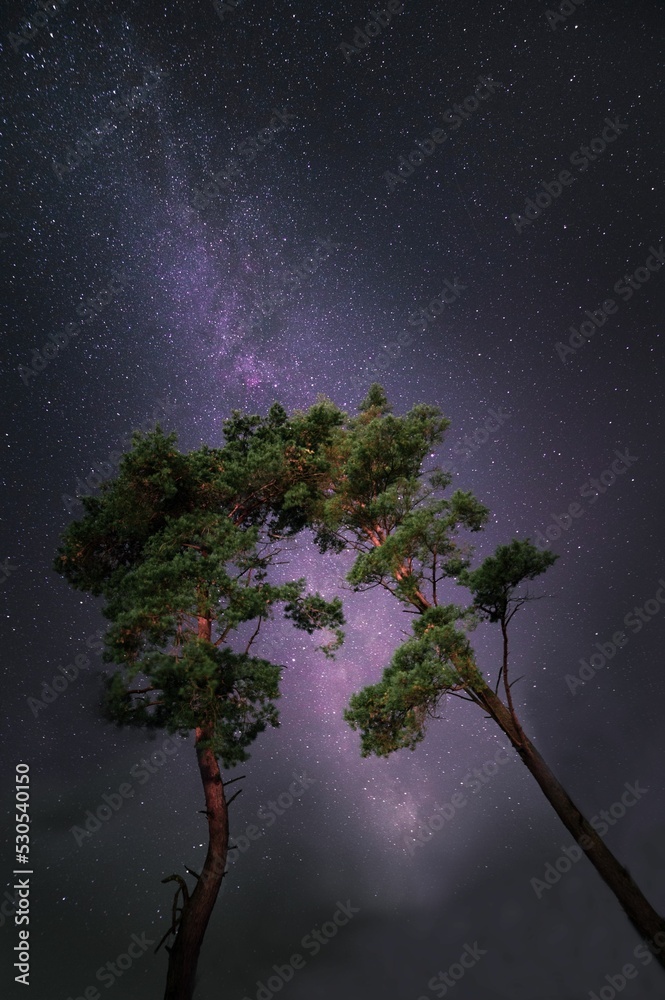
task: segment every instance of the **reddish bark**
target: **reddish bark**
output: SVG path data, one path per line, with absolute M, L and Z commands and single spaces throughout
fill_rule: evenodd
M 183 904 L 183 910 L 174 942 L 170 951 L 165 995 L 163 1000 L 192 1000 L 195 975 L 202 942 L 220 889 L 227 859 L 228 845 L 228 809 L 218 763 L 213 750 L 199 746 L 205 738 L 203 729 L 196 729 L 197 758 L 204 789 L 209 835 L 208 849 L 203 869 L 191 895 Z
M 195 730 L 197 759 L 203 785 L 208 826 L 208 849 L 204 865 L 191 896 L 183 901 L 183 907 L 174 942 L 170 950 L 166 988 L 164 1000 L 192 1000 L 197 963 L 206 930 L 220 890 L 227 860 L 229 832 L 228 821 L 228 806 L 217 759 L 212 749 L 206 745 L 211 733 L 202 727 Z M 209 614 L 198 617 L 198 638 L 210 643 L 212 635 L 212 622 Z
M 519 722 L 489 686 L 483 685 L 475 690 L 475 696 L 504 732 L 539 785 L 545 796 L 559 817 L 617 899 L 637 932 L 647 942 L 652 942 L 659 935 L 658 942 L 662 941 L 665 934 L 665 921 L 651 905 L 627 871 L 614 856 L 597 832 L 583 815 L 524 732 Z M 655 959 L 665 968 L 665 948 L 655 952 Z

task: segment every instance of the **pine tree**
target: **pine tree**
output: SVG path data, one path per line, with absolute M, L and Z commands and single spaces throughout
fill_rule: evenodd
M 344 718 L 361 736 L 361 755 L 385 756 L 401 748 L 415 749 L 441 702 L 451 695 L 474 703 L 500 727 L 560 818 L 618 900 L 638 933 L 655 948 L 658 962 L 665 967 L 665 952 L 657 947 L 665 940 L 665 923 L 562 786 L 523 729 L 515 707 L 509 670 L 508 626 L 518 611 L 533 598 L 526 585 L 552 566 L 557 557 L 535 547 L 528 539 L 501 545 L 475 569 L 471 569 L 472 549 L 458 540 L 459 531 L 478 532 L 485 525 L 490 511 L 470 493 L 458 490 L 444 497 L 453 477 L 437 469 L 425 474 L 422 463 L 441 440 L 449 422 L 436 407 L 419 405 L 401 417 L 394 417 L 382 387 L 374 384 L 356 416 L 338 430 L 334 451 L 336 466 L 334 485 L 316 509 L 319 548 L 356 551 L 357 555 L 347 579 L 357 592 L 383 587 L 412 615 L 412 635 L 396 649 L 380 680 L 352 696 Z M 478 667 L 468 634 L 481 619 L 500 626 L 501 650 L 496 681 L 491 685 Z M 473 598 L 468 606 L 442 602 L 442 588 L 448 584 L 468 588 Z
M 131 450 L 124 455 L 115 478 L 104 482 L 98 495 L 83 497 L 84 515 L 65 530 L 54 566 L 74 587 L 104 599 L 104 615 L 110 620 L 103 658 L 116 667 L 107 678 L 102 714 L 114 723 L 188 735 L 192 730 L 204 794 L 209 842 L 201 873 L 186 870 L 196 879 L 192 893 L 179 873 L 162 880 L 177 882 L 172 923 L 158 947 L 171 938 L 165 1000 L 191 1000 L 200 948 L 227 867 L 229 803 L 219 767 L 230 768 L 248 758 L 247 748 L 267 726 L 278 726 L 277 700 L 282 667 L 251 653 L 261 626 L 273 619 L 278 610 L 300 630 L 328 630 L 330 640 L 319 648 L 330 657 L 343 639 L 341 602 L 306 593 L 306 579 L 276 582 L 274 564 L 289 539 L 307 525 L 311 506 L 330 478 L 323 448 L 342 418 L 333 406 L 321 400 L 308 411 L 288 418 L 282 407 L 274 404 L 266 418 L 235 413 L 224 423 L 225 446 L 180 453 L 173 434 L 165 435 L 158 426 L 153 433 L 134 435 Z

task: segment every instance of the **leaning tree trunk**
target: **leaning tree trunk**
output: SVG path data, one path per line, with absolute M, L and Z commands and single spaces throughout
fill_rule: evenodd
M 227 859 L 229 830 L 228 825 L 228 807 L 218 763 L 213 751 L 200 745 L 206 735 L 203 729 L 196 729 L 196 751 L 204 790 L 209 836 L 208 850 L 203 869 L 189 898 L 184 892 L 183 906 L 174 943 L 170 949 L 166 988 L 163 1000 L 192 1000 L 196 969 L 203 938 L 220 889 Z
M 665 921 L 651 905 L 624 867 L 620 864 L 588 821 L 582 814 L 534 746 L 525 734 L 510 704 L 509 709 L 484 681 L 481 685 L 474 685 L 475 700 L 485 708 L 509 739 L 524 763 L 536 780 L 559 817 L 620 903 L 637 932 L 647 942 L 653 942 L 658 933 L 665 937 Z M 654 949 L 656 959 L 665 969 L 665 949 L 656 950 L 657 944 Z

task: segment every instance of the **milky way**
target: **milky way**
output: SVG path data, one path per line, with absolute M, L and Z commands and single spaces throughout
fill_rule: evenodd
M 264 413 L 275 399 L 290 409 L 309 407 L 322 392 L 353 414 L 372 380 L 382 381 L 397 414 L 420 402 L 438 404 L 453 422 L 444 444 L 426 461 L 451 463 L 455 486 L 471 490 L 493 510 L 489 527 L 473 540 L 480 558 L 501 542 L 543 533 L 561 557 L 538 589 L 546 597 L 517 615 L 511 646 L 517 698 L 525 727 L 587 816 L 613 803 L 627 781 L 641 780 L 650 791 L 607 838 L 657 908 L 665 909 L 662 785 L 662 617 L 655 612 L 606 666 L 573 695 L 564 678 L 654 595 L 665 572 L 660 527 L 663 276 L 637 271 L 662 243 L 662 11 L 656 2 L 580 4 L 563 17 L 532 3 L 405 6 L 352 51 L 372 15 L 364 4 L 279 3 L 57 2 L 38 30 L 20 27 L 32 9 L 11 0 L 0 33 L 5 180 L 2 222 L 4 455 L 6 640 L 3 707 L 5 796 L 20 758 L 32 767 L 35 869 L 33 979 L 36 997 L 77 998 L 135 933 L 161 938 L 171 907 L 160 878 L 202 861 L 201 797 L 191 744 L 166 764 L 89 840 L 77 846 L 70 831 L 156 747 L 143 734 L 119 732 L 98 722 L 99 658 L 36 719 L 27 703 L 104 623 L 96 601 L 71 591 L 50 566 L 78 484 L 103 466 L 135 427 L 156 414 L 184 450 L 222 441 L 222 422 L 234 408 Z M 297 540 L 284 572 L 345 601 L 348 640 L 333 662 L 315 651 L 316 641 L 279 624 L 257 651 L 285 665 L 280 728 L 257 739 L 231 819 L 235 836 L 303 770 L 315 782 L 232 867 L 209 930 L 199 970 L 201 998 L 246 997 L 349 897 L 362 912 L 283 989 L 292 997 L 433 997 L 428 981 L 477 940 L 487 953 L 456 986 L 456 999 L 563 1000 L 588 995 L 631 959 L 636 940 L 617 904 L 584 859 L 540 900 L 529 883 L 568 845 L 568 836 L 521 763 L 512 758 L 474 792 L 468 777 L 500 753 L 504 739 L 477 708 L 449 698 L 416 752 L 361 760 L 358 737 L 340 717 L 351 694 L 379 677 L 409 622 L 388 595 L 353 594 L 344 585 L 349 555 L 320 557 L 306 537 Z M 146 954 L 116 988 L 126 1000 L 160 995 L 166 962 Z M 636 455 L 635 463 L 556 533 L 587 482 L 608 468 L 617 449 Z M 484 625 L 472 637 L 481 667 L 496 678 L 500 636 Z M 661 997 L 662 981 L 653 966 L 641 969 L 632 996 Z M 609 119 L 624 124 L 602 150 L 596 142 Z M 601 326 L 588 318 L 612 297 L 618 305 Z M 637 275 L 629 301 L 614 290 L 622 275 Z M 570 354 L 561 348 L 585 320 L 592 324 Z M 587 144 L 596 152 L 583 171 L 571 157 Z M 103 293 L 116 274 L 127 276 L 108 302 Z M 9 942 L 16 930 L 4 914 L 0 933 Z M 473 99 L 481 78 L 497 83 Z M 565 168 L 574 182 L 551 187 Z

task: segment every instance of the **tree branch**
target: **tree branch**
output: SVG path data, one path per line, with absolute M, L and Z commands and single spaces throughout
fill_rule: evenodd
M 172 907 L 172 924 L 155 949 L 155 955 L 171 934 L 175 935 L 185 907 L 189 901 L 189 893 L 187 885 L 183 877 L 177 874 L 173 874 L 161 880 L 164 884 L 170 881 L 177 881 L 179 885 L 174 896 Z M 182 892 L 183 904 L 179 909 L 180 914 L 178 917 L 178 909 L 177 905 L 178 897 Z
M 508 680 L 508 642 L 507 621 L 505 617 L 501 619 L 501 625 L 503 640 L 503 663 L 502 667 L 504 684 L 509 712 L 519 738 L 520 746 L 524 745 L 525 736 L 516 714 L 512 698 L 511 687 Z M 510 617 L 514 614 L 517 608 L 515 608 Z
M 248 654 L 252 644 L 257 636 L 260 630 L 263 619 L 262 615 L 259 615 L 257 624 L 256 628 L 249 641 L 245 650 L 245 654 Z

